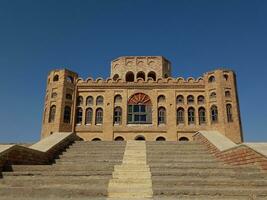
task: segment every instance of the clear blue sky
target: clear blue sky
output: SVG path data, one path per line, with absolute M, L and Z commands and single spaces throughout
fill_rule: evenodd
M 173 70 L 173 76 L 196 77 L 200 76 L 205 72 L 221 66 L 226 66 L 236 71 L 237 75 L 244 136 L 246 141 L 267 141 L 267 25 L 267 1 L 263 0 L 180 0 L 46 0 L 0 0 L 0 65 L 1 73 L 0 96 L 0 143 L 15 142 L 37 141 L 40 136 L 41 122 L 47 73 L 50 69 L 65 67 L 78 72 L 81 77 L 85 78 L 89 76 L 106 78 L 109 74 L 110 61 L 118 56 L 127 55 L 164 55 L 172 62 Z

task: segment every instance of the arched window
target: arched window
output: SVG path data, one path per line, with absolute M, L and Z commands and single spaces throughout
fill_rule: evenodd
M 69 106 L 65 106 L 64 111 L 64 123 L 70 123 L 71 117 L 71 108 Z
M 217 106 L 213 105 L 211 108 L 211 122 L 214 123 L 218 122 L 218 111 Z
M 83 104 L 83 97 L 81 96 L 80 95 L 77 99 L 77 106 L 82 106 Z
M 137 136 L 136 135 L 135 140 L 144 141 L 145 141 L 145 137 L 143 136 Z
M 56 74 L 53 78 L 54 83 L 55 82 L 59 80 L 59 76 L 57 75 Z
M 194 104 L 194 96 L 193 95 L 189 95 L 187 98 L 187 103 L 190 104 Z
M 92 96 L 88 96 L 86 100 L 86 105 L 88 106 L 92 106 L 93 104 L 93 97 Z
M 158 103 L 164 103 L 165 101 L 165 96 L 164 95 L 160 95 L 158 98 Z
M 177 124 L 184 124 L 184 109 L 182 108 L 178 108 L 177 111 Z
M 214 76 L 210 76 L 208 82 L 211 83 L 215 82 L 216 80 Z
M 136 93 L 129 98 L 128 103 L 128 120 L 127 120 L 129 124 L 151 124 L 152 122 L 152 105 L 149 96 L 143 93 Z
M 87 108 L 86 111 L 86 117 L 85 122 L 87 125 L 92 124 L 93 116 L 93 109 L 91 108 Z
M 101 139 L 99 138 L 96 138 L 92 139 L 92 141 L 97 142 L 97 141 L 101 141 Z
M 113 80 L 116 81 L 119 77 L 118 73 L 117 75 L 116 73 L 113 77 Z
M 122 108 L 120 107 L 115 107 L 114 112 L 114 124 L 118 124 L 117 125 L 121 124 L 122 120 Z
M 161 136 L 160 136 L 156 138 L 156 141 L 166 141 L 166 138 Z
M 198 104 L 204 104 L 205 103 L 205 99 L 204 96 L 200 95 L 199 97 L 198 95 Z
M 199 124 L 201 125 L 206 123 L 206 113 L 205 108 L 201 107 L 201 109 L 200 107 L 198 111 L 199 115 Z
M 119 136 L 115 138 L 115 141 L 124 141 L 124 138 L 120 136 Z
M 126 79 L 126 82 L 134 82 L 134 73 L 132 72 L 127 72 L 125 79 Z
M 68 100 L 72 100 L 72 95 L 70 94 L 66 94 L 66 99 Z
M 179 140 L 180 141 L 186 142 L 190 140 L 186 137 L 180 137 Z
M 54 91 L 51 95 L 51 98 L 56 98 L 57 97 L 57 93 L 55 92 Z
M 230 91 L 225 91 L 225 97 L 231 97 L 231 95 Z
M 116 95 L 114 98 L 114 103 L 117 104 L 122 102 L 122 96 L 120 95 Z
M 232 105 L 231 104 L 227 104 L 226 106 L 227 116 L 227 121 L 229 122 L 233 122 L 232 109 Z
M 176 99 L 176 104 L 180 104 L 180 105 L 184 104 L 184 97 L 182 95 L 178 95 Z
M 228 75 L 226 74 L 224 74 L 223 77 L 226 82 L 228 79 Z
M 96 125 L 100 125 L 103 124 L 103 112 L 102 108 L 98 108 L 96 111 Z
M 166 109 L 164 107 L 160 107 L 158 110 L 158 124 L 160 125 L 161 124 L 165 124 L 166 122 Z
M 145 73 L 141 71 L 137 73 L 137 78 L 143 78 L 141 79 L 145 80 Z
M 77 108 L 76 119 L 76 124 L 80 124 L 78 125 L 82 124 L 83 111 L 82 108 Z
M 210 99 L 216 99 L 216 93 L 214 92 L 213 91 L 210 95 Z
M 96 100 L 96 105 L 103 105 L 104 101 L 104 100 L 103 96 L 98 96 Z
M 66 78 L 67 82 L 72 83 L 73 83 L 74 80 L 72 76 L 67 76 L 67 80 Z
M 156 73 L 152 71 L 148 73 L 147 77 L 150 78 L 152 78 L 155 82 L 156 80 Z
M 49 123 L 53 123 L 55 120 L 56 110 L 56 106 L 54 105 L 50 107 L 49 118 Z
M 194 124 L 195 122 L 195 109 L 192 107 L 191 106 L 188 110 L 188 122 L 189 126 L 190 124 Z

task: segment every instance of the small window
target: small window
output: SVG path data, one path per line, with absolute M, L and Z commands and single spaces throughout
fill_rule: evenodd
M 231 104 L 227 104 L 226 106 L 227 116 L 227 121 L 229 122 L 233 122 L 232 108 L 232 105 Z
M 82 123 L 83 112 L 82 108 L 77 108 L 76 122 L 76 124 L 81 125 Z
M 116 73 L 113 77 L 114 82 L 115 81 L 119 79 L 119 75 L 117 74 Z
M 116 95 L 114 98 L 115 105 L 116 104 L 118 104 L 122 102 L 122 98 L 121 95 Z
M 119 136 L 115 138 L 115 141 L 124 141 L 124 138 L 120 136 Z
M 81 96 L 80 95 L 77 99 L 77 106 L 82 106 L 83 104 L 83 97 Z
M 225 97 L 231 97 L 231 95 L 230 91 L 225 91 Z
M 93 109 L 92 108 L 88 108 L 87 110 L 86 108 L 86 122 L 85 122 L 87 125 L 92 124 L 93 116 Z
M 188 109 L 188 121 L 189 125 L 192 124 L 196 123 L 195 122 L 195 109 L 191 107 L 191 108 Z
M 229 77 L 228 76 L 227 74 L 224 74 L 223 77 L 225 81 L 227 81 Z
M 55 82 L 59 80 L 59 76 L 57 75 L 56 74 L 53 78 L 54 83 Z
M 53 123 L 55 120 L 56 111 L 56 107 L 54 104 L 52 107 L 51 105 L 49 116 L 49 123 Z
M 156 141 L 166 141 L 166 138 L 161 136 L 159 137 L 158 138 L 157 136 Z
M 165 96 L 164 95 L 160 95 L 158 98 L 158 103 L 165 103 Z
M 156 80 L 156 73 L 152 71 L 148 73 L 148 78 L 152 78 L 155 82 Z
M 210 99 L 216 99 L 216 93 L 214 92 L 213 91 L 210 95 Z
M 121 124 L 122 120 L 122 111 L 121 107 L 116 107 L 114 110 L 114 124 L 119 125 Z
M 102 104 L 103 106 L 104 100 L 103 96 L 98 96 L 96 100 L 96 105 L 100 106 L 99 105 L 101 106 Z
M 103 112 L 102 108 L 98 108 L 96 111 L 96 125 L 100 125 L 103 124 Z
M 160 107 L 158 110 L 158 122 L 159 126 L 161 124 L 166 124 L 166 109 L 164 107 Z
M 56 98 L 57 97 L 57 93 L 55 92 L 54 91 L 51 95 L 51 98 Z
M 190 104 L 194 104 L 194 96 L 190 95 L 187 97 L 187 103 Z
M 209 83 L 212 83 L 216 81 L 215 77 L 214 76 L 210 76 L 209 79 Z
M 180 105 L 184 104 L 184 97 L 182 95 L 178 95 L 180 96 L 177 96 L 176 100 L 176 104 L 180 104 Z
M 126 79 L 126 82 L 134 82 L 134 73 L 132 72 L 127 72 L 125 79 Z
M 66 94 L 66 99 L 68 100 L 72 100 L 72 95 L 70 94 Z
M 67 82 L 72 83 L 73 83 L 74 80 L 72 76 L 67 76 L 67 80 L 66 78 Z
M 180 140 L 178 141 L 187 142 L 190 140 L 186 137 L 182 137 L 178 139 Z
M 92 96 L 88 96 L 86 100 L 86 105 L 88 106 L 92 106 L 93 104 L 93 97 Z
M 137 74 L 137 78 L 141 78 L 141 79 L 145 80 L 145 73 L 143 72 L 138 72 Z
M 201 125 L 206 123 L 206 115 L 205 108 L 201 107 L 200 109 L 199 107 L 199 124 Z
M 213 105 L 211 108 L 211 122 L 213 123 L 217 123 L 218 121 L 218 111 L 217 106 Z
M 71 108 L 69 106 L 65 106 L 64 111 L 64 123 L 70 123 L 71 117 Z
M 168 78 L 170 76 L 168 74 L 164 74 L 164 78 Z
M 177 111 L 177 124 L 184 124 L 184 109 L 182 108 L 178 108 Z
M 99 138 L 95 138 L 91 140 L 94 142 L 97 142 L 102 140 Z
M 199 97 L 198 95 L 198 104 L 204 104 L 205 103 L 205 99 L 204 96 L 200 95 Z

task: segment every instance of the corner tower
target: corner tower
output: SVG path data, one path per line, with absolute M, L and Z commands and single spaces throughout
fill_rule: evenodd
M 125 57 L 120 57 L 116 59 L 111 62 L 111 78 L 114 80 L 122 79 L 123 81 L 132 82 L 136 81 L 139 78 L 146 80 L 150 78 L 154 80 L 158 79 L 159 78 L 167 78 L 171 76 L 171 63 L 165 58 L 161 56 L 123 56 Z
M 43 117 L 42 132 L 41 137 L 43 138 L 53 134 L 53 132 L 72 132 L 73 116 L 75 93 L 75 84 L 78 77 L 76 73 L 63 68 L 62 70 L 52 70 L 49 74 L 47 80 L 47 85 L 44 108 Z

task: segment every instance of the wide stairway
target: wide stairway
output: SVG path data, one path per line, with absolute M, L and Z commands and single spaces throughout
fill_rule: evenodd
M 236 168 L 226 165 L 218 161 L 213 155 L 209 154 L 203 145 L 193 142 L 149 142 L 139 141 L 119 142 L 87 142 L 77 141 L 72 145 L 51 165 L 14 165 L 2 173 L 4 177 L 0 179 L 0 199 L 11 200 L 15 199 L 26 200 L 38 199 L 43 200 L 51 199 L 56 200 L 70 199 L 83 200 L 87 199 L 98 200 L 123 200 L 143 200 L 145 199 L 164 200 L 262 200 L 267 199 L 267 174 L 262 172 L 257 167 Z
M 154 199 L 183 200 L 207 200 L 211 199 L 218 200 L 262 200 L 267 199 L 267 175 L 255 167 L 237 168 L 232 167 L 219 162 L 213 155 L 209 154 L 204 145 L 193 142 L 147 142 L 147 160 L 151 170 Z
M 109 180 L 112 178 L 112 174 L 114 169 L 114 165 L 118 165 L 122 163 L 123 156 L 126 142 L 89 142 L 77 141 L 72 145 L 51 165 L 13 165 L 9 172 L 3 172 L 3 179 L 0 179 L 0 199 L 59 199 L 65 199 L 69 198 L 74 199 L 102 199 L 106 199 Z

